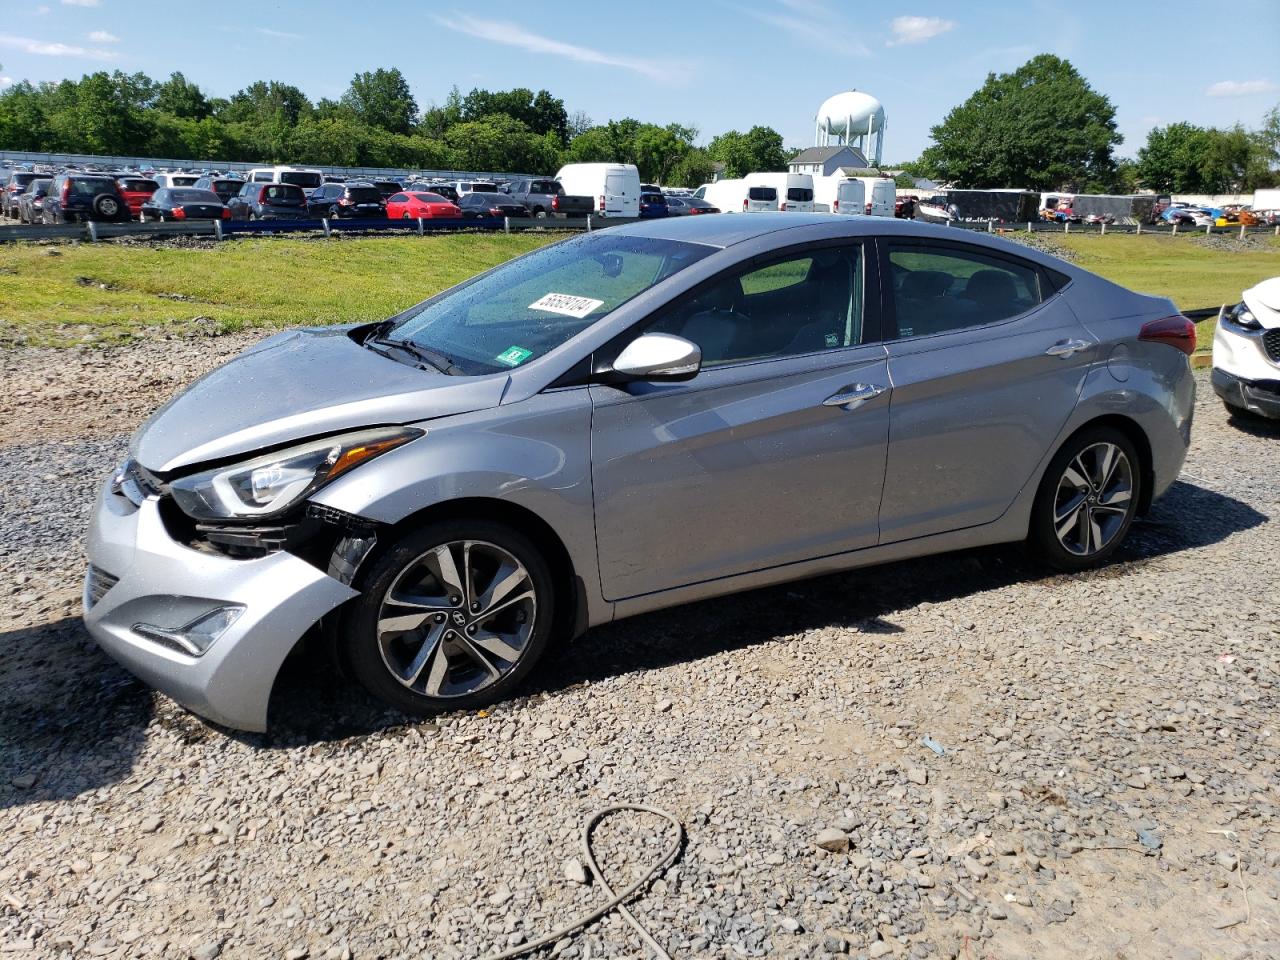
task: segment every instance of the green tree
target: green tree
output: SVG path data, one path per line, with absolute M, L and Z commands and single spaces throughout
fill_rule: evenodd
M 442 139 L 449 128 L 461 122 L 463 118 L 463 98 L 456 84 L 452 88 L 443 105 L 430 104 L 423 112 L 418 129 L 420 135 L 435 139 Z
M 537 135 L 521 122 L 504 114 L 495 114 L 455 125 L 445 134 L 445 141 L 457 163 L 463 169 L 474 171 L 517 171 L 535 173 L 555 170 L 559 166 L 560 154 L 558 138 L 552 133 Z
M 1040 190 L 1079 186 L 1087 181 L 1109 180 L 1114 174 L 1113 148 L 1123 141 L 1115 122 L 1115 109 L 1108 98 L 1094 90 L 1069 62 L 1051 54 L 1038 55 L 1012 73 L 989 74 L 983 86 L 930 130 L 934 143 L 925 150 L 921 159 L 929 177 L 971 188 L 1018 187 Z
M 356 73 L 341 101 L 358 120 L 366 125 L 394 133 L 407 134 L 412 128 L 418 114 L 418 107 L 404 76 L 397 68 L 387 69 L 380 68 L 371 72 Z
M 535 134 L 553 133 L 562 145 L 568 142 L 568 117 L 563 100 L 553 97 L 547 90 L 539 90 L 536 94 L 528 88 L 516 88 L 505 91 L 491 91 L 475 88 L 462 100 L 460 119 L 465 122 L 479 120 L 489 116 L 503 115 L 519 121 Z
M 725 164 L 723 176 L 727 178 L 740 178 L 751 172 L 773 172 L 786 170 L 788 154 L 784 149 L 782 136 L 770 127 L 754 126 L 744 134 L 734 130 L 728 131 L 712 139 L 705 150 L 712 160 Z
M 201 120 L 211 115 L 212 109 L 208 100 L 197 85 L 188 81 L 181 72 L 173 72 L 167 81 L 156 86 L 154 99 L 155 109 L 175 117 Z

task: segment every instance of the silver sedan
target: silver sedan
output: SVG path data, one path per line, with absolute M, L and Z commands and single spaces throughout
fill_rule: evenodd
M 1047 565 L 1070 572 L 1107 560 L 1134 521 L 1178 476 L 1188 444 L 1195 387 L 1188 365 L 1195 329 L 1166 299 L 1136 294 L 1035 250 L 992 237 L 903 221 L 796 214 L 741 214 L 661 220 L 601 230 L 534 251 L 376 324 L 292 331 L 273 336 L 198 382 L 155 414 L 134 437 L 129 458 L 103 486 L 90 531 L 85 623 L 103 647 L 137 675 L 200 714 L 228 726 L 261 731 L 279 666 L 306 634 L 326 634 L 359 682 L 406 713 L 476 707 L 512 693 L 550 643 L 631 614 L 818 574 L 983 544 L 1025 541 Z

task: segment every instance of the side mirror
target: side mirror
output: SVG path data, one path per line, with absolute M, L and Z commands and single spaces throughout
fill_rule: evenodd
M 626 346 L 613 363 L 613 380 L 637 380 L 674 382 L 691 380 L 700 370 L 702 357 L 700 348 L 695 344 L 679 336 L 660 333 L 650 333 L 642 335 Z

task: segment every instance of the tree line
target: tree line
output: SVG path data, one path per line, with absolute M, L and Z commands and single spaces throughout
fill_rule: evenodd
M 211 98 L 179 72 L 160 82 L 142 73 L 98 72 L 54 83 L 15 82 L 0 95 L 0 146 L 13 150 L 320 165 L 553 173 L 564 162 L 616 161 L 636 163 L 644 180 L 692 187 L 709 180 L 718 161 L 729 177 L 756 170 L 784 170 L 787 158 L 781 135 L 767 126 L 722 133 L 700 147 L 696 127 L 673 123 L 662 126 L 628 118 L 595 125 L 583 114 L 568 114 L 563 100 L 544 90 L 452 90 L 444 102 L 420 109 L 402 72 L 393 68 L 357 73 L 341 99 L 312 102 L 298 87 L 274 81 L 256 81 L 228 98 Z
M 0 146 L 16 150 L 321 165 L 552 173 L 564 162 L 614 161 L 636 163 L 643 181 L 690 187 L 709 181 L 715 171 L 732 178 L 754 171 L 782 171 L 791 155 L 778 131 L 764 125 L 721 133 L 700 147 L 698 128 L 680 123 L 654 124 L 627 118 L 595 124 L 546 90 L 452 90 L 443 103 L 420 108 L 403 73 L 394 68 L 357 73 L 340 99 L 312 102 L 297 86 L 258 80 L 227 98 L 210 97 L 178 72 L 159 82 L 142 73 L 98 72 L 54 83 L 16 82 L 0 94 Z M 1068 60 L 1042 53 L 1008 74 L 989 74 L 982 86 L 930 130 L 933 142 L 916 161 L 898 165 L 909 174 L 898 183 L 910 187 L 912 174 L 964 187 L 1012 187 L 1129 193 L 1139 188 L 1184 193 L 1224 193 L 1280 185 L 1280 106 L 1271 110 L 1256 130 L 1175 123 L 1153 129 L 1133 160 L 1115 157 L 1121 140 L 1111 99 L 1094 89 Z

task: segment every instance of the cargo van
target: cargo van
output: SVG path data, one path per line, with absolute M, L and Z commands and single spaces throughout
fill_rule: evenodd
M 324 177 L 320 170 L 300 168 L 288 166 L 273 166 L 275 167 L 257 168 L 250 171 L 249 180 L 255 183 L 282 183 L 296 185 L 308 192 L 323 185 Z
M 896 183 L 892 178 L 882 177 L 857 177 L 856 179 L 864 185 L 866 202 L 866 213 L 872 216 L 895 217 Z
M 749 173 L 745 179 L 749 186 L 771 186 L 777 191 L 777 210 L 791 212 L 814 212 L 814 182 L 811 174 L 804 174 L 763 172 L 761 173 Z
M 745 179 L 728 179 L 716 181 L 700 189 L 702 198 L 727 213 L 739 212 L 778 211 L 778 190 L 772 185 L 749 184 Z M 695 197 L 700 192 L 695 191 Z
M 836 174 L 831 176 L 814 176 L 815 211 L 854 215 L 865 213 L 865 189 L 863 183 L 858 179 Z
M 593 163 L 577 163 L 562 166 L 553 179 L 558 180 L 568 195 L 585 195 L 593 198 L 594 216 L 603 217 L 639 217 L 641 185 L 637 167 L 633 164 Z

